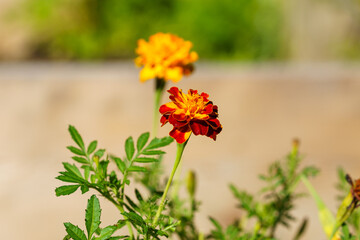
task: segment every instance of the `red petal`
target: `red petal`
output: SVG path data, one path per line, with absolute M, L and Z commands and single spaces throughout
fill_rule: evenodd
M 160 106 L 159 111 L 162 115 L 163 114 L 175 111 L 177 108 L 177 107 L 173 102 L 169 102 L 169 103 L 164 104 Z
M 190 124 L 191 129 L 195 135 L 207 135 L 209 128 L 208 124 L 204 121 L 192 121 Z
M 184 121 L 188 118 L 187 117 L 185 113 L 185 110 L 183 109 L 178 109 L 174 112 L 173 112 L 172 116 L 177 120 L 180 121 Z
M 207 99 L 209 96 L 207 93 L 202 92 L 201 95 L 203 97 Z
M 170 124 L 172 124 L 174 127 L 179 128 L 184 126 L 188 124 L 188 122 L 186 121 L 177 121 L 171 114 L 168 119 Z
M 221 126 L 215 130 L 211 128 L 209 128 L 209 130 L 206 136 L 207 136 L 213 139 L 214 140 L 216 140 L 217 134 L 218 134 L 222 131 L 222 127 Z
M 215 118 L 211 118 L 213 119 L 208 119 L 207 121 L 210 126 L 214 129 L 216 129 L 220 127 L 221 125 L 219 120 Z
M 206 106 L 201 113 L 202 114 L 209 114 L 213 112 L 213 105 L 211 104 L 210 104 L 206 105 Z
M 162 125 L 161 126 L 165 125 L 168 121 L 169 115 L 163 115 L 160 120 L 160 122 Z
M 197 90 L 189 89 L 188 92 L 188 94 L 193 95 L 198 93 L 198 91 Z
M 179 144 L 183 143 L 190 137 L 191 133 L 191 129 L 187 126 L 183 128 L 176 128 L 174 127 L 172 131 L 170 131 L 169 135 L 175 139 Z

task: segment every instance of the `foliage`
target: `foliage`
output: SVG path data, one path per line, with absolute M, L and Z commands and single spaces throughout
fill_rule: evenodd
M 73 140 L 77 146 L 69 146 L 68 149 L 75 155 L 71 158 L 82 166 L 80 168 L 74 164 L 63 162 L 64 169 L 57 178 L 64 182 L 73 184 L 58 187 L 55 191 L 57 196 L 68 195 L 73 193 L 80 188 L 83 194 L 91 189 L 95 190 L 108 200 L 114 204 L 123 216 L 116 225 L 99 230 L 100 218 L 100 207 L 97 198 L 94 196 L 89 200 L 86 215 L 86 226 L 88 233 L 88 237 L 86 237 L 82 230 L 70 223 L 65 224 L 66 230 L 71 238 L 75 240 L 82 239 L 121 239 L 117 237 L 111 237 L 114 232 L 125 225 L 128 225 L 130 236 L 120 238 L 133 239 L 132 227 L 136 228 L 137 234 L 136 239 L 159 239 L 159 236 L 168 236 L 171 231 L 176 227 L 177 223 L 169 216 L 161 215 L 161 220 L 157 226 L 152 226 L 152 220 L 157 209 L 156 202 L 160 195 L 154 195 L 146 199 L 135 189 L 135 193 L 138 203 L 133 200 L 125 192 L 125 187 L 131 183 L 129 177 L 134 173 L 149 171 L 141 164 L 149 164 L 158 161 L 158 157 L 166 152 L 159 149 L 173 143 L 173 139 L 169 137 L 160 138 L 155 138 L 149 142 L 149 133 L 145 133 L 140 136 L 136 143 L 136 147 L 132 137 L 128 138 L 125 143 L 125 150 L 126 156 L 122 158 L 114 156 L 105 156 L 105 149 L 97 149 L 97 141 L 93 141 L 86 147 L 82 138 L 74 126 L 69 126 L 69 131 Z M 114 170 L 109 173 L 108 168 L 110 161 L 115 164 L 122 175 L 122 180 L 117 174 Z M 91 238 L 96 231 L 99 233 L 99 238 Z
M 133 58 L 137 39 L 146 38 L 157 32 L 169 32 L 194 42 L 194 50 L 200 54 L 203 59 L 274 60 L 286 58 L 288 46 L 285 35 L 283 0 L 240 0 L 236 1 L 226 0 L 221 1 L 213 0 L 201 0 L 197 1 L 183 0 L 176 0 L 172 1 L 160 0 L 147 1 L 141 0 L 80 0 L 76 1 L 66 0 L 28 0 L 21 7 L 19 16 L 29 25 L 29 29 L 33 36 L 33 57 L 42 58 L 78 59 L 96 59 Z
M 336 185 L 337 190 L 338 189 L 339 193 L 337 197 L 337 201 L 338 200 L 340 204 L 341 202 L 346 196 L 349 192 L 351 187 L 349 183 L 347 182 L 346 178 L 346 174 L 343 168 L 338 168 L 338 182 Z M 356 233 L 354 234 L 358 237 L 355 239 L 360 239 L 360 211 L 359 209 L 355 209 L 347 220 L 343 229 L 345 228 L 346 232 L 349 232 L 349 228 L 350 229 Z M 351 238 L 343 238 L 346 239 L 353 239 Z M 349 235 L 345 233 L 344 235 Z
M 63 163 L 64 169 L 57 178 L 68 184 L 55 189 L 57 196 L 69 195 L 80 189 L 83 194 L 93 189 L 110 202 L 119 210 L 120 218 L 115 224 L 100 228 L 101 209 L 99 200 L 94 194 L 89 198 L 85 215 L 85 230 L 69 222 L 63 223 L 67 234 L 64 239 L 82 240 L 151 239 L 175 238 L 182 240 L 202 240 L 206 239 L 225 240 L 277 240 L 276 233 L 279 226 L 289 227 L 296 217 L 291 213 L 295 205 L 295 200 L 303 195 L 295 191 L 300 179 L 308 178 L 317 174 L 318 170 L 311 166 L 300 168 L 302 158 L 295 143 L 292 150 L 283 161 L 277 161 L 270 165 L 267 174 L 260 175 L 260 179 L 264 181 L 266 185 L 258 194 L 254 195 L 238 189 L 232 183 L 229 187 L 239 203 L 238 207 L 243 211 L 241 217 L 229 225 L 224 227 L 214 218 L 210 217 L 213 228 L 209 234 L 201 232 L 197 229 L 195 222 L 195 214 L 199 210 L 200 202 L 195 198 L 196 180 L 194 173 L 189 174 L 187 180 L 187 194 L 185 198 L 179 195 L 179 188 L 184 184 L 180 180 L 176 182 L 171 195 L 165 203 L 166 208 L 161 214 L 159 221 L 154 225 L 153 220 L 159 208 L 158 202 L 162 192 L 163 185 L 160 181 L 162 175 L 161 166 L 161 160 L 165 153 L 162 149 L 174 141 L 169 137 L 149 139 L 149 133 L 142 134 L 136 141 L 130 136 L 125 142 L 125 156 L 121 158 L 113 155 L 106 155 L 106 150 L 98 148 L 97 141 L 93 141 L 87 146 L 74 126 L 69 126 L 69 132 L 76 145 L 66 147 L 75 155 L 71 158 L 78 164 Z M 357 209 L 341 228 L 340 240 L 359 240 L 359 213 Z M 340 181 L 337 185 L 342 200 L 349 191 L 351 186 L 346 182 L 344 170 L 339 169 L 338 173 Z M 149 191 L 146 195 L 136 188 L 133 194 L 135 198 L 130 196 L 125 190 L 133 178 Z M 296 233 L 292 239 L 301 240 L 309 222 L 305 217 L 300 224 Z M 127 226 L 127 235 L 119 235 L 119 230 Z M 113 164 L 118 170 L 109 172 L 109 164 Z
M 223 230 L 219 223 L 215 219 L 210 218 L 215 228 L 210 235 L 216 239 L 273 239 L 278 226 L 282 225 L 286 227 L 290 227 L 290 222 L 296 219 L 290 212 L 294 207 L 294 201 L 303 194 L 295 193 L 295 189 L 302 175 L 304 177 L 315 176 L 318 172 L 317 168 L 310 166 L 299 170 L 299 166 L 301 159 L 298 152 L 296 143 L 292 152 L 287 157 L 285 162 L 275 162 L 269 167 L 267 175 L 261 175 L 260 179 L 266 182 L 267 185 L 261 190 L 260 194 L 261 200 L 257 200 L 258 197 L 251 194 L 245 191 L 240 191 L 233 185 L 229 185 L 233 194 L 239 202 L 238 207 L 244 211 L 245 215 L 234 223 Z M 305 230 L 308 221 L 304 219 L 294 239 L 299 239 Z M 256 219 L 252 233 L 246 233 L 246 224 L 250 218 Z

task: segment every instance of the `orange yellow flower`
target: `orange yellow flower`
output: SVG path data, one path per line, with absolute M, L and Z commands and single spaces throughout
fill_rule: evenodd
M 222 131 L 222 126 L 217 118 L 218 118 L 218 107 L 208 100 L 209 95 L 205 93 L 198 94 L 197 90 L 189 89 L 188 94 L 184 94 L 180 88 L 180 91 L 177 87 L 173 87 L 167 92 L 171 93 L 169 97 L 172 101 L 161 106 L 159 110 L 162 115 L 160 121 L 162 126 L 168 122 L 173 125 L 173 129 L 168 133 L 179 143 L 183 143 L 190 137 L 191 133 L 198 135 L 204 135 L 216 140 L 216 136 Z
M 149 79 L 158 78 L 166 80 L 171 80 L 174 82 L 180 81 L 183 75 L 189 75 L 193 71 L 193 67 L 192 63 L 198 59 L 198 55 L 195 51 L 190 52 L 192 45 L 191 41 L 186 41 L 181 38 L 171 34 L 157 33 L 149 37 L 149 42 L 147 42 L 143 39 L 138 40 L 138 47 L 135 52 L 139 55 L 135 60 L 135 63 L 139 66 L 144 68 L 140 72 L 140 81 L 143 82 Z

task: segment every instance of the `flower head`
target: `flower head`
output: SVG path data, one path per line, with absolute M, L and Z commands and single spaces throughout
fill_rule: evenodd
M 192 63 L 198 59 L 198 56 L 196 52 L 190 52 L 192 45 L 191 41 L 186 41 L 181 38 L 171 34 L 157 33 L 149 37 L 149 42 L 147 42 L 143 39 L 138 40 L 138 47 L 135 52 L 139 55 L 135 60 L 135 63 L 139 66 L 144 66 L 140 73 L 140 81 L 143 82 L 149 79 L 158 78 L 166 80 L 171 80 L 174 82 L 180 81 L 183 75 L 188 75 L 193 71 L 193 67 Z
M 360 179 L 353 181 L 350 175 L 346 174 L 346 177 L 345 175 L 347 181 L 351 186 L 350 190 L 348 194 L 343 200 L 338 210 L 335 221 L 335 225 L 333 229 L 333 234 L 331 235 L 335 237 L 331 239 L 339 239 L 341 238 L 336 238 L 336 234 L 340 231 L 339 230 L 340 226 L 348 219 L 356 208 L 359 207 L 360 199 Z
M 174 138 L 179 143 L 183 143 L 190 137 L 191 133 L 198 135 L 204 135 L 216 140 L 216 136 L 222 131 L 222 127 L 218 119 L 218 107 L 208 100 L 209 95 L 205 93 L 198 94 L 197 90 L 190 89 L 186 95 L 176 87 L 173 87 L 168 91 L 170 94 L 169 98 L 173 101 L 160 106 L 159 112 L 163 115 L 160 120 L 162 126 L 168 122 L 173 125 L 173 129 L 170 132 L 170 136 Z

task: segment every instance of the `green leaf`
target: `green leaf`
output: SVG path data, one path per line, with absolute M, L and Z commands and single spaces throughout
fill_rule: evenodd
M 128 171 L 131 172 L 147 172 L 148 170 L 146 168 L 138 166 L 132 166 L 128 168 Z
M 57 179 L 64 182 L 77 183 L 82 183 L 84 182 L 77 177 L 73 178 L 75 177 L 64 175 L 60 175 L 55 178 L 56 179 Z M 67 172 L 62 172 L 67 174 L 69 173 Z
M 106 240 L 110 238 L 113 233 L 117 230 L 117 227 L 115 226 L 108 226 L 101 230 L 100 236 L 95 238 L 95 240 Z
M 134 161 L 134 162 L 145 163 L 158 162 L 158 159 L 153 158 L 139 157 L 140 158 L 136 158 Z
M 99 157 L 99 159 L 104 155 L 105 151 L 105 149 L 100 149 L 93 154 L 98 157 Z
M 92 141 L 89 145 L 87 150 L 87 154 L 89 155 L 94 152 L 97 146 L 97 141 L 96 140 Z
M 61 178 L 61 180 L 59 175 L 59 177 L 56 178 L 58 179 L 66 182 L 82 183 L 86 183 L 86 181 L 81 177 L 80 177 L 76 174 L 72 172 L 66 171 L 62 172 L 59 172 L 61 175 L 66 177 L 66 180 Z M 70 181 L 65 181 L 68 180 Z
M 68 149 L 73 153 L 77 155 L 83 156 L 87 155 L 83 152 L 83 150 L 77 148 L 72 146 L 67 146 L 67 150 Z
M 142 152 L 142 155 L 161 155 L 166 153 L 166 152 L 159 150 L 155 150 L 151 151 L 146 151 Z
M 85 185 L 81 185 L 81 190 L 82 194 L 83 194 L 89 191 L 89 187 Z
M 66 230 L 66 231 L 73 240 L 87 240 L 86 236 L 83 230 L 81 230 L 78 226 L 74 226 L 74 225 L 68 222 L 66 223 L 64 223 Z
M 131 207 L 132 208 L 136 210 L 139 210 L 139 207 L 132 201 L 130 197 L 126 196 L 125 195 L 126 200 L 127 200 Z
M 63 162 L 63 165 L 65 169 L 69 172 L 73 173 L 74 174 L 78 177 L 82 179 L 83 178 L 79 169 L 74 165 L 68 164 L 70 163 Z
M 95 195 L 92 195 L 88 201 L 85 218 L 85 223 L 87 231 L 89 238 L 90 239 L 93 234 L 99 226 L 100 224 L 100 218 L 101 212 L 100 205 L 99 201 Z
M 66 186 L 62 186 L 55 189 L 56 196 L 60 196 L 67 195 L 74 193 L 80 186 L 81 185 L 64 185 Z
M 130 222 L 136 225 L 143 227 L 147 224 L 146 223 L 141 216 L 134 212 L 128 212 L 130 213 L 125 212 L 123 213 L 121 213 L 125 216 L 130 220 Z
M 68 129 L 70 133 L 72 138 L 76 143 L 82 150 L 85 150 L 84 143 L 80 135 L 74 126 L 71 125 L 70 124 Z
M 135 150 L 133 139 L 134 138 L 130 137 L 126 140 L 125 144 L 125 148 L 126 154 L 128 160 L 131 160 L 134 154 Z
M 222 228 L 218 221 L 217 222 L 214 218 L 210 217 L 209 218 L 210 220 L 219 232 L 222 232 Z
M 90 171 L 90 166 L 86 165 L 83 165 L 85 166 L 80 167 L 84 169 L 84 179 L 87 181 L 89 177 Z
M 71 238 L 68 234 L 62 239 L 65 240 L 70 240 Z
M 140 152 L 147 142 L 149 138 L 150 135 L 149 132 L 145 132 L 147 133 L 144 133 L 138 138 L 137 143 L 137 150 Z
M 146 148 L 146 150 L 150 149 L 154 149 L 166 146 L 173 142 L 174 139 L 173 138 L 168 136 L 169 137 L 160 138 L 162 139 L 156 138 L 154 138 Z
M 137 198 L 139 202 L 143 202 L 144 201 L 142 196 L 138 189 L 135 189 L 135 193 L 136 197 Z
M 115 162 L 119 170 L 124 174 L 125 168 L 126 170 L 126 166 L 125 164 L 121 159 L 117 157 L 111 156 L 111 160 L 112 158 Z
M 84 164 L 88 164 L 89 163 L 88 160 L 87 160 L 84 158 L 76 156 L 75 156 L 73 157 L 72 158 L 72 159 L 80 163 Z

